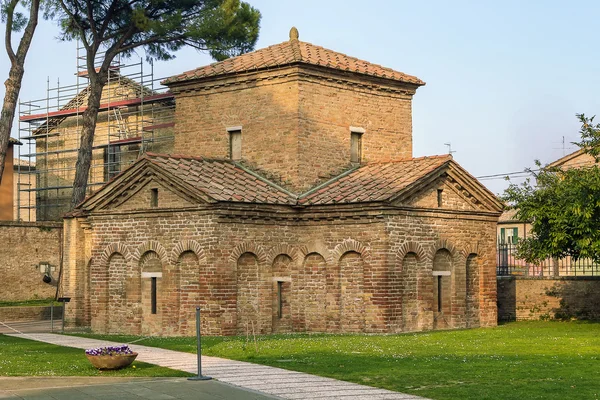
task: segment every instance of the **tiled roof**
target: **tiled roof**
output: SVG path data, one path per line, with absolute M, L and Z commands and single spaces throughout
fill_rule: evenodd
M 508 209 L 510 210 L 505 210 L 500 216 L 498 221 L 499 223 L 506 222 L 518 222 L 518 219 L 516 218 L 517 210 L 515 209 Z
M 367 164 L 348 174 L 332 181 L 302 196 L 299 203 L 305 205 L 312 205 L 384 201 L 389 199 L 451 160 L 449 155 L 415 158 L 403 161 L 373 163 Z
M 14 138 L 10 137 L 9 138 L 9 144 L 16 145 L 22 145 L 22 143 L 18 140 Z
M 419 85 L 426 84 L 416 77 L 385 67 L 342 54 L 328 49 L 295 39 L 291 40 L 249 53 L 218 62 L 183 73 L 166 79 L 163 83 L 168 84 L 190 80 L 278 67 L 295 63 L 300 63 L 326 67 L 338 70 L 351 72 L 389 79 Z
M 215 159 L 208 159 L 197 157 L 163 155 L 148 153 L 145 157 L 149 161 L 186 182 L 216 201 L 277 204 L 296 204 L 296 198 L 267 180 L 256 176 L 239 167 L 229 160 Z

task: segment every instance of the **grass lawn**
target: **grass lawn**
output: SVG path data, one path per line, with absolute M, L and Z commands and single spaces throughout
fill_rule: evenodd
M 600 399 L 600 324 L 577 322 L 520 322 L 506 324 L 495 328 L 394 335 L 308 335 L 302 334 L 276 335 L 257 337 L 257 352 L 251 339 L 248 343 L 245 337 L 203 337 L 203 354 L 280 367 L 438 399 Z M 136 343 L 145 345 L 195 353 L 195 338 L 149 338 Z M 82 336 L 129 342 L 140 337 L 128 336 L 86 335 Z
M 117 371 L 100 371 L 91 366 L 85 355 L 83 350 L 53 345 L 40 342 L 0 335 L 0 376 L 114 376 L 175 377 L 190 376 L 190 374 L 141 362 L 134 361 L 133 366 Z

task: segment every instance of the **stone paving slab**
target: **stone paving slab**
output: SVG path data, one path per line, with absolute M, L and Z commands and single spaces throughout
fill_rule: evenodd
M 241 388 L 214 380 L 210 381 L 197 382 L 189 381 L 185 378 L 132 378 L 92 377 L 0 377 L 0 399 L 43 400 L 79 400 L 83 399 L 98 400 L 139 400 L 143 399 L 154 400 L 276 400 L 276 397 Z
M 240 361 L 229 360 L 216 357 L 202 356 L 203 374 L 223 382 L 243 388 L 259 391 L 263 393 L 285 399 L 296 400 L 305 400 L 320 399 L 333 400 L 337 399 L 344 400 L 427 400 L 425 398 L 318 376 Z M 137 360 L 169 368 L 193 373 L 197 373 L 197 358 L 195 354 L 181 352 L 133 344 L 129 344 L 130 348 L 138 354 Z M 11 336 L 40 341 L 57 345 L 84 349 L 99 347 L 120 345 L 120 343 L 64 335 L 37 333 L 30 334 L 15 334 Z

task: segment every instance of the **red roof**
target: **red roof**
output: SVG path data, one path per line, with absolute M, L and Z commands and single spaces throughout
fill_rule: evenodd
M 315 205 L 383 201 L 388 200 L 398 194 L 404 189 L 423 178 L 451 160 L 451 156 L 447 155 L 416 158 L 404 161 L 382 162 L 367 164 L 348 174 L 332 181 L 301 196 L 299 203 L 305 205 Z
M 319 66 L 394 80 L 421 86 L 426 83 L 416 77 L 334 51 L 295 39 L 291 40 L 252 52 L 192 70 L 166 79 L 162 84 L 169 84 L 203 78 L 258 70 L 282 66 L 297 63 L 309 64 Z
M 277 204 L 296 204 L 296 198 L 276 185 L 241 168 L 229 160 L 217 159 L 208 159 L 197 157 L 162 155 L 149 153 L 144 157 L 152 163 L 186 182 L 216 201 Z

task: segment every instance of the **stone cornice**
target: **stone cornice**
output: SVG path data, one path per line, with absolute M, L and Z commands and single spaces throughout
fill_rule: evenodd
M 382 203 L 365 203 L 302 207 L 249 204 L 216 203 L 193 207 L 118 211 L 110 210 L 94 212 L 89 218 L 91 220 L 120 219 L 124 217 L 145 218 L 169 217 L 176 213 L 191 213 L 216 217 L 222 223 L 241 223 L 270 224 L 278 222 L 297 223 L 320 221 L 353 221 L 363 223 L 379 222 L 386 217 L 400 215 L 422 218 L 457 219 L 496 222 L 500 213 L 477 211 L 449 210 L 435 208 L 430 209 L 405 206 L 394 206 Z
M 177 96 L 184 96 L 204 91 L 219 90 L 239 90 L 241 86 L 254 86 L 262 84 L 279 84 L 291 81 L 306 81 L 315 80 L 322 84 L 328 85 L 349 86 L 355 89 L 384 94 L 388 96 L 399 96 L 403 98 L 409 98 L 414 95 L 418 86 L 392 80 L 342 71 L 332 71 L 323 67 L 292 64 L 276 68 L 215 77 L 209 77 L 182 83 L 170 89 Z

